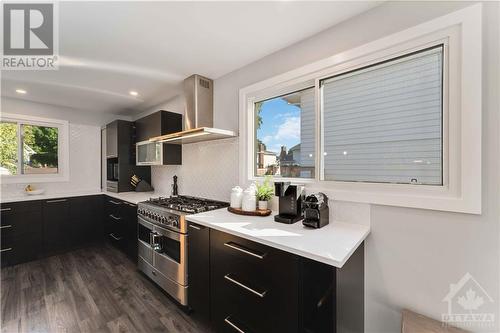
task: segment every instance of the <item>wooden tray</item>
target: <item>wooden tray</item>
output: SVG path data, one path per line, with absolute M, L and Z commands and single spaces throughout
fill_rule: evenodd
M 259 216 L 263 217 L 268 216 L 272 213 L 272 210 L 268 209 L 264 210 L 246 211 L 243 210 L 239 208 L 236 208 L 228 207 L 228 211 L 234 213 L 234 214 L 252 216 Z

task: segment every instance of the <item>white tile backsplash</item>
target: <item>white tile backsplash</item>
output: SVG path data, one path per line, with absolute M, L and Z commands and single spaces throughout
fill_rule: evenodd
M 203 197 L 219 200 L 229 201 L 230 193 L 231 188 L 238 183 L 238 138 L 231 138 L 220 140 L 203 142 L 185 145 L 183 145 L 183 158 L 181 166 L 152 166 L 152 184 L 156 192 L 165 195 L 170 195 L 171 191 L 172 177 L 178 175 L 179 194 Z

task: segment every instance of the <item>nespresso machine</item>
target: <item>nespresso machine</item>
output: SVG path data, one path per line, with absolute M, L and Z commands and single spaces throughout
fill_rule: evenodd
M 290 182 L 275 182 L 275 195 L 279 197 L 279 214 L 274 216 L 274 221 L 282 223 L 291 224 L 299 221 L 303 219 L 302 210 L 302 203 L 304 195 L 302 186 L 290 185 Z
M 302 223 L 306 226 L 314 228 L 321 228 L 329 223 L 329 218 L 328 197 L 323 193 L 320 192 L 307 196 L 304 202 L 304 219 Z

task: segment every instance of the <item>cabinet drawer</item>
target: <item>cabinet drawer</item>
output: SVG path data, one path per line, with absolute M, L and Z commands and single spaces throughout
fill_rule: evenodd
M 245 327 L 244 331 L 257 332 L 297 332 L 299 325 L 298 319 L 299 295 L 299 259 L 294 255 L 237 237 L 214 230 L 210 230 L 211 281 L 213 318 L 217 327 L 217 332 L 238 332 L 226 319 L 230 316 L 229 322 L 236 322 Z
M 1 207 L 1 232 L 12 232 L 18 235 L 29 233 L 40 233 L 42 229 L 41 216 L 41 202 L 37 201 L 33 202 L 14 203 L 3 205 Z
M 41 254 L 41 242 L 38 237 L 28 236 L 24 236 L 24 237 L 8 239 L 10 240 L 6 243 L 2 242 L 0 255 L 2 267 L 9 266 L 33 260 L 37 259 Z
M 106 214 L 107 216 L 112 215 L 121 218 L 121 211 L 123 204 L 123 202 L 117 199 L 109 197 L 106 197 L 105 204 L 105 208 Z

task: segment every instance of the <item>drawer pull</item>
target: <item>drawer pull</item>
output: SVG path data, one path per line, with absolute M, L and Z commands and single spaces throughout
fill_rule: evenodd
M 192 224 L 189 224 L 189 227 L 194 229 L 197 230 L 201 230 L 201 228 Z
M 7 211 L 11 211 L 11 208 L 1 208 L 0 211 L 1 212 Z
M 65 202 L 68 200 L 66 199 L 59 199 L 55 200 L 49 200 L 45 202 L 47 203 L 52 203 Z
M 1 248 L 0 253 L 7 252 L 12 250 L 12 248 L 5 248 L 7 249 L 2 249 Z
M 259 292 L 234 279 L 234 278 L 230 276 L 232 274 L 227 274 L 223 277 L 227 280 L 244 289 L 262 298 L 266 295 L 267 291 Z
M 230 248 L 246 254 L 257 258 L 262 259 L 266 256 L 266 253 L 262 254 L 256 253 L 247 249 L 232 242 L 223 243 L 225 244 L 223 245 L 226 246 Z
M 229 316 L 225 318 L 224 321 L 226 323 L 238 332 L 241 333 L 245 333 L 245 331 L 244 331 L 235 324 L 232 321 L 231 323 L 230 317 L 232 316 Z
M 117 237 L 112 233 L 111 233 L 108 235 L 114 239 L 114 240 L 119 241 L 123 238 L 121 237 Z
M 112 214 L 111 214 L 108 216 L 115 220 L 121 220 L 121 218 L 119 217 L 117 217 Z
M 120 205 L 120 202 L 112 201 L 114 200 L 109 200 L 108 202 L 113 204 L 116 205 Z
M 3 229 L 12 228 L 12 225 L 4 225 L 6 226 L 1 226 L 0 229 Z

